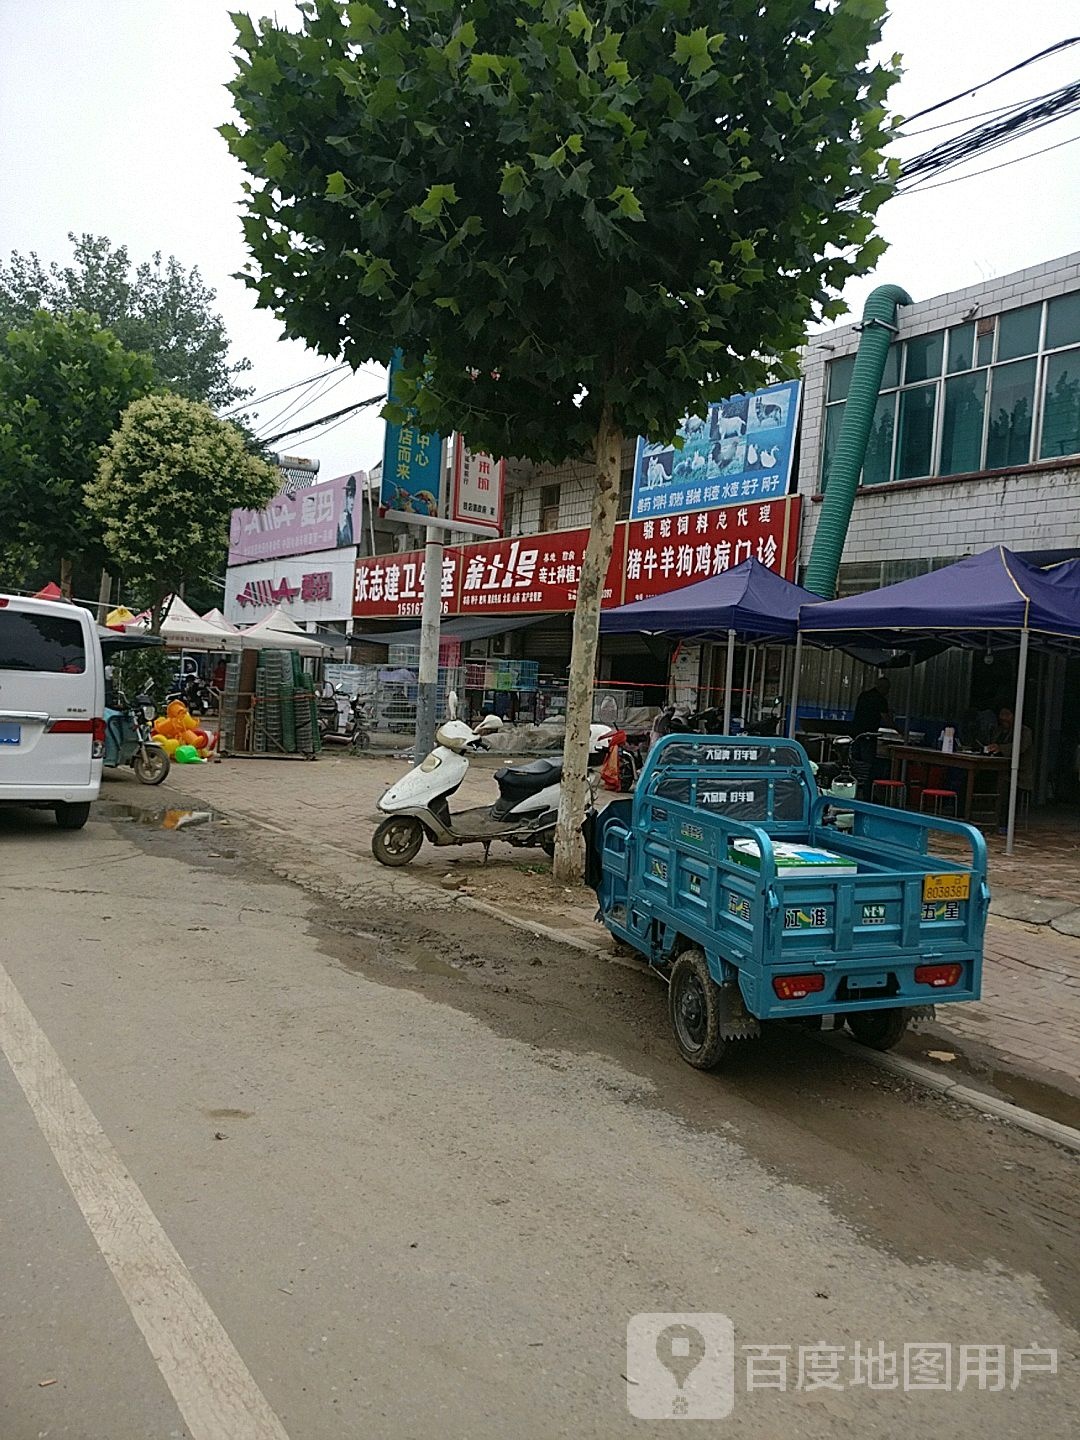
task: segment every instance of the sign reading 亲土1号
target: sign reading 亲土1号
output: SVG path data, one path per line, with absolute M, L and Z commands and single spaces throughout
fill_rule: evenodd
M 471 451 L 459 435 L 456 440 L 450 518 L 471 527 L 488 528 L 495 534 L 502 530 L 505 474 L 505 461 L 495 460 L 488 454 Z
M 801 386 L 801 381 L 789 381 L 746 395 L 741 395 L 709 404 L 705 416 L 688 415 L 677 430 L 683 447 L 639 438 L 635 460 L 631 514 L 633 520 L 711 508 L 743 500 L 779 499 L 787 494 L 790 483 Z
M 712 577 L 752 558 L 787 579 L 794 579 L 797 560 L 798 530 L 801 497 L 795 496 L 776 501 L 762 501 L 627 523 L 625 586 L 623 604 L 654 596 Z
M 423 550 L 409 553 L 359 558 L 356 564 L 352 612 L 355 617 L 417 617 L 421 615 L 426 576 Z M 441 610 L 443 614 L 456 613 L 458 580 L 458 552 L 448 548 L 443 553 L 441 584 Z
M 404 424 L 386 423 L 380 501 L 382 508 L 421 517 L 438 515 L 440 495 L 441 440 L 439 435 L 423 433 L 408 418 Z M 395 351 L 389 369 L 389 396 L 395 400 L 395 379 L 402 362 L 401 351 Z
M 506 614 L 566 612 L 575 608 L 583 558 L 589 532 L 586 528 L 468 545 L 461 548 L 460 613 Z M 617 527 L 602 602 L 609 606 L 620 602 L 625 551 L 625 526 Z

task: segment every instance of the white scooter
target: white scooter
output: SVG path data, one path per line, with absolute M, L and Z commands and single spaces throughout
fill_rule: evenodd
M 449 798 L 457 791 L 469 770 L 468 754 L 487 747 L 483 737 L 502 727 L 498 717 L 489 716 L 474 730 L 461 720 L 449 720 L 437 732 L 436 745 L 429 755 L 382 795 L 377 807 L 388 817 L 379 824 L 372 837 L 373 856 L 385 866 L 400 866 L 409 863 L 417 854 L 426 836 L 435 846 L 482 844 L 486 859 L 492 842 L 499 839 L 517 847 L 536 846 L 553 855 L 563 764 L 561 757 L 502 767 L 494 773 L 500 794 L 494 805 L 450 813 Z M 614 731 L 608 726 L 594 724 L 590 728 L 590 762 L 605 751 Z

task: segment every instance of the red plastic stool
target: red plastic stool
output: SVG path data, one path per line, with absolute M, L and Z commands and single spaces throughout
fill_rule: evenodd
M 936 816 L 950 818 L 956 818 L 958 809 L 958 799 L 957 792 L 948 789 L 924 788 L 920 797 L 920 812 L 925 813 L 930 813 Z
M 871 792 L 871 802 L 893 808 L 906 808 L 907 802 L 907 788 L 905 782 L 892 780 L 878 779 L 873 781 Z

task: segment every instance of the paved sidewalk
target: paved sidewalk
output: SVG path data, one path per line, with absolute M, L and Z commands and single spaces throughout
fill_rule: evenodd
M 496 846 L 486 867 L 478 847 L 438 849 L 427 844 L 406 871 L 387 871 L 374 863 L 369 848 L 379 794 L 408 767 L 390 756 L 354 756 L 329 750 L 317 762 L 229 759 L 211 766 L 175 768 L 161 791 L 164 804 L 172 788 L 235 817 L 249 817 L 275 827 L 291 839 L 299 862 L 310 842 L 329 843 L 358 857 L 357 885 L 377 885 L 406 874 L 440 888 L 431 897 L 441 909 L 454 889 L 599 948 L 613 948 L 610 938 L 595 921 L 592 892 L 555 886 L 542 853 Z M 1019 1073 L 1028 1079 L 1080 1097 L 1080 939 L 1049 927 L 992 915 L 988 926 L 982 1002 L 940 1008 L 938 1019 L 917 1049 L 948 1053 L 953 1044 L 977 1071 Z M 1008 862 L 1007 896 L 1039 893 L 1042 867 L 1060 894 L 1068 896 L 1068 879 L 1026 842 Z M 493 789 L 491 775 L 498 762 L 486 756 L 475 762 L 454 803 L 459 808 L 486 803 Z M 102 798 L 122 803 L 130 776 L 106 781 Z M 994 884 L 1004 858 L 992 854 L 990 883 Z

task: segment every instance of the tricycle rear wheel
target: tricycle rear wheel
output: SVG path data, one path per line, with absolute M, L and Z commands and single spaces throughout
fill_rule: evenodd
M 906 1008 L 893 1008 L 849 1013 L 846 1017 L 846 1022 L 855 1040 L 869 1048 L 884 1051 L 894 1048 L 900 1041 L 906 1031 L 909 1017 Z
M 724 1055 L 727 1043 L 720 1035 L 719 987 L 711 976 L 705 955 L 700 949 L 690 948 L 680 953 L 672 966 L 669 988 L 669 1015 L 677 1046 L 683 1059 L 694 1068 L 709 1070 L 716 1068 Z

